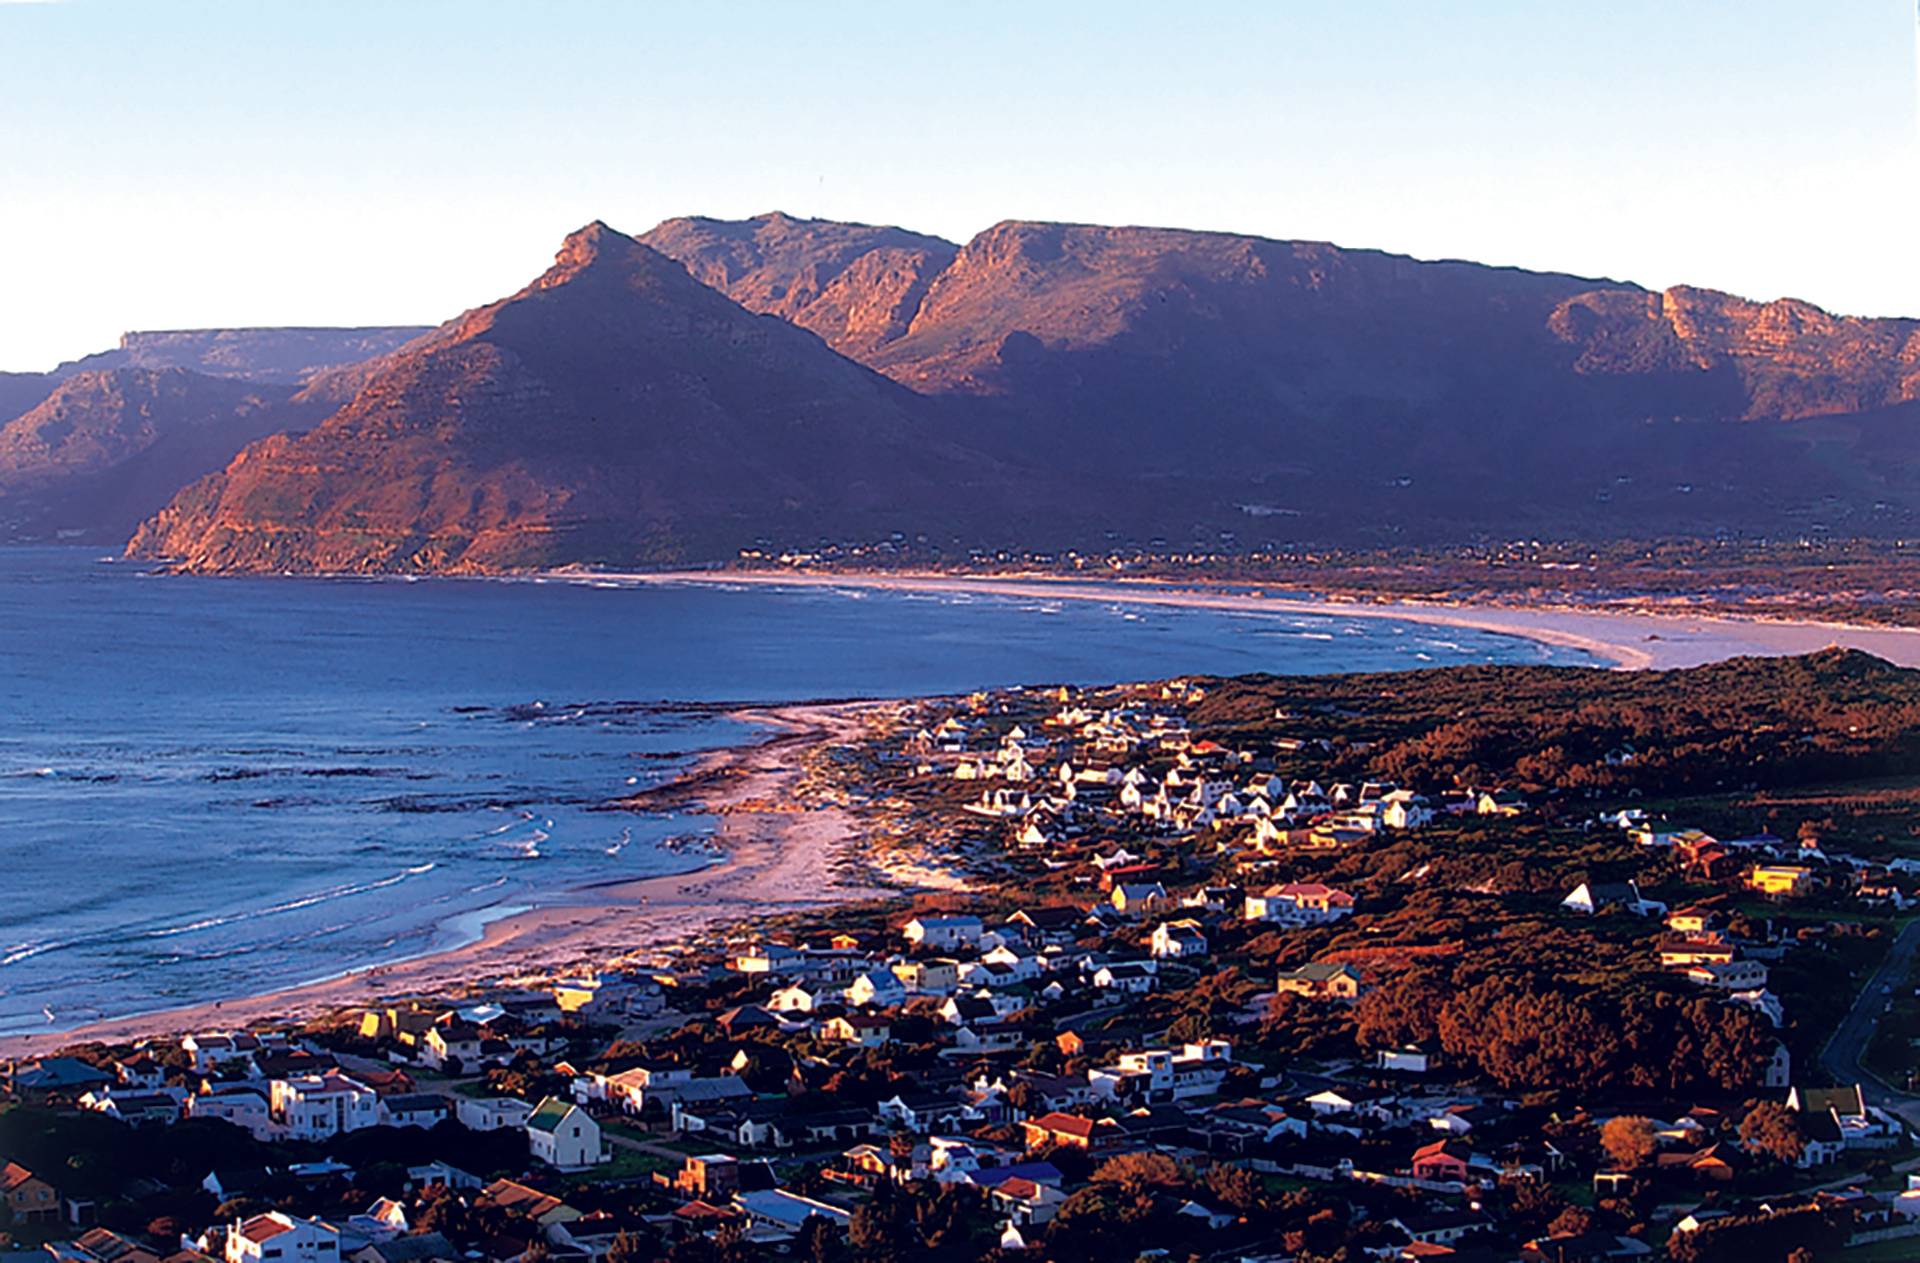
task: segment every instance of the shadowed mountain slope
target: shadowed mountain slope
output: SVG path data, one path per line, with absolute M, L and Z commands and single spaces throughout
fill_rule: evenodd
M 833 352 L 812 335 L 776 318 L 752 314 L 651 249 L 598 223 L 569 236 L 548 272 L 508 299 L 461 316 L 383 360 L 351 402 L 306 435 L 273 437 L 240 453 L 226 470 L 189 488 L 137 535 L 132 551 L 206 569 L 467 571 L 587 562 L 614 564 L 727 554 L 758 539 L 828 530 L 883 532 L 907 526 L 913 515 L 966 513 L 981 485 L 1005 487 L 1005 471 L 930 432 L 915 413 L 916 396 Z

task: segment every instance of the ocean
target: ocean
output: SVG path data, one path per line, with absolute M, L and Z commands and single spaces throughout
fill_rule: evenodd
M 593 805 L 668 777 L 699 752 L 755 736 L 722 713 L 725 703 L 938 694 L 1023 683 L 1104 682 L 1199 673 L 1377 671 L 1474 662 L 1590 662 L 1583 654 L 1506 636 L 1396 622 L 969 595 L 751 586 L 641 586 L 601 580 L 171 578 L 79 548 L 0 548 L 0 874 L 0 1034 L 30 1033 L 285 986 L 469 942 L 490 919 L 598 882 L 680 871 L 702 864 L 700 819 L 588 811 Z

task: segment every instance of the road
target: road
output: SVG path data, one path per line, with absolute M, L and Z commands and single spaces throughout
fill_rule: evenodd
M 1895 1113 L 1914 1126 L 1920 1126 L 1920 1097 L 1888 1084 L 1863 1064 L 1864 1055 L 1888 998 L 1905 987 L 1916 953 L 1920 948 L 1920 919 L 1908 922 L 1898 934 L 1879 968 L 1869 977 L 1848 1013 L 1842 1019 L 1820 1054 L 1820 1063 L 1838 1083 L 1860 1083 L 1869 1102 Z

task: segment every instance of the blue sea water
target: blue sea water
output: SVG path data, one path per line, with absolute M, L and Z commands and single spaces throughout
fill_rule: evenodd
M 164 577 L 73 547 L 0 549 L 0 1035 L 22 1033 L 268 989 L 457 944 L 489 916 L 559 898 L 589 883 L 675 871 L 700 862 L 688 849 L 663 843 L 703 832 L 700 820 L 587 811 L 593 805 L 666 777 L 696 752 L 752 737 L 710 703 L 946 693 L 1018 683 L 1114 681 L 1193 673 L 1369 671 L 1471 662 L 1586 662 L 1581 654 L 1493 634 L 1363 619 L 1309 618 L 1089 602 L 808 588 L 640 587 L 589 581 L 335 580 Z

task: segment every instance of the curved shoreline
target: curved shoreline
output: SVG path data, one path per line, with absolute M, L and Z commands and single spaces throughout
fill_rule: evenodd
M 851 814 L 830 804 L 769 809 L 768 805 L 792 800 L 805 769 L 797 754 L 838 741 L 862 729 L 876 702 L 798 704 L 736 710 L 733 717 L 771 731 L 774 735 L 705 753 L 679 777 L 631 799 L 613 799 L 606 808 L 643 810 L 672 800 L 716 817 L 716 859 L 681 872 L 571 888 L 563 897 L 491 919 L 471 941 L 273 991 L 113 1017 L 65 1030 L 0 1036 L 0 1056 L 25 1057 L 88 1041 L 116 1042 L 314 1017 L 331 1011 L 411 996 L 452 995 L 466 988 L 556 977 L 573 970 L 664 959 L 671 947 L 723 923 L 890 893 L 852 883 L 836 867 L 855 831 Z
M 1085 580 L 1032 577 L 960 577 L 936 574 L 821 573 L 760 570 L 594 573 L 593 579 L 635 585 L 763 586 L 986 595 L 1029 599 L 1072 600 L 1293 615 L 1385 619 L 1503 634 L 1585 652 L 1620 669 L 1670 669 L 1701 665 L 1732 657 L 1796 655 L 1836 645 L 1871 653 L 1901 667 L 1920 667 L 1920 629 L 1812 621 L 1590 609 L 1559 606 L 1456 605 L 1413 601 L 1351 601 L 1157 580 Z M 558 571 L 545 578 L 578 581 L 584 574 Z
M 674 945 L 717 924 L 892 892 L 851 882 L 837 865 L 856 832 L 851 814 L 835 805 L 803 802 L 798 794 L 808 751 L 860 731 L 884 701 L 809 703 L 743 708 L 728 713 L 772 735 L 704 753 L 669 783 L 605 803 L 604 810 L 689 810 L 717 817 L 715 861 L 680 873 L 577 887 L 532 908 L 490 909 L 466 941 L 261 994 L 119 1016 L 63 1031 L 0 1035 L 0 1055 L 27 1055 L 86 1040 L 122 1040 L 296 1018 L 402 996 L 456 993 L 463 988 L 557 975 L 578 966 L 662 958 Z M 586 575 L 570 571 L 543 576 L 549 581 L 660 585 L 754 586 L 945 593 L 1046 600 L 1071 600 L 1320 617 L 1387 619 L 1506 635 L 1585 652 L 1621 670 L 1689 667 L 1736 656 L 1798 654 L 1837 644 L 1865 650 L 1902 666 L 1920 666 L 1920 630 L 1801 621 L 1573 609 L 1332 600 L 1159 581 L 957 577 L 942 575 L 835 575 L 770 571 L 703 571 Z M 922 877 L 890 874 L 911 889 Z

